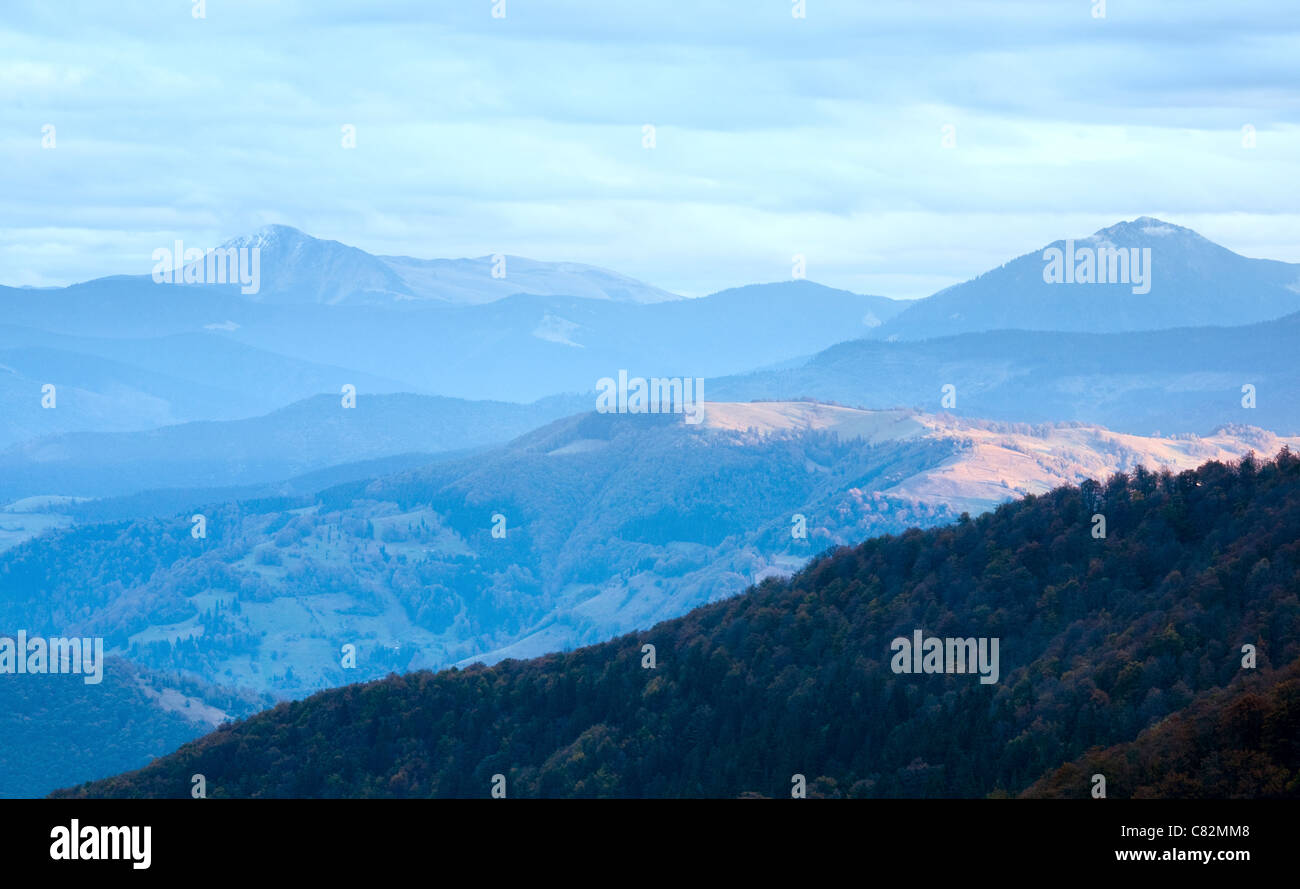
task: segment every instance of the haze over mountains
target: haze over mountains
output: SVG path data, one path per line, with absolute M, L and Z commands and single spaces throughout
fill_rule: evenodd
M 469 259 L 417 259 L 401 256 L 375 256 L 335 241 L 317 239 L 287 225 L 269 225 L 251 234 L 227 241 L 222 247 L 260 248 L 264 264 L 261 290 L 253 299 L 258 302 L 350 304 L 383 304 L 398 301 L 428 301 L 466 305 L 482 304 L 520 293 L 650 303 L 678 299 L 682 297 L 599 267 L 569 262 L 545 262 L 503 254 L 500 261 L 492 256 Z
M 21 441 L 76 431 L 113 431 L 140 430 L 198 420 L 230 420 L 266 413 L 323 392 L 339 392 L 344 381 L 368 392 L 392 392 L 411 388 L 392 379 L 302 360 L 246 345 L 206 330 L 151 338 L 73 336 L 4 324 L 0 328 L 0 402 L 5 420 L 0 426 L 0 447 Z M 42 386 L 55 385 L 55 409 L 42 408 Z
M 559 392 L 589 392 L 595 380 L 625 367 L 632 373 L 713 378 L 799 362 L 845 340 L 912 340 L 999 329 L 1080 332 L 1150 331 L 1199 325 L 1231 327 L 1266 321 L 1300 309 L 1299 266 L 1241 257 L 1185 229 L 1145 217 L 1103 230 L 1076 243 L 1152 249 L 1152 291 L 1136 296 L 1127 285 L 1045 285 L 1041 250 L 928 298 L 909 303 L 837 291 L 804 280 L 742 287 L 698 299 L 679 299 L 611 272 L 573 264 L 507 259 L 505 278 L 493 278 L 490 260 L 416 260 L 377 256 L 277 225 L 229 243 L 261 248 L 262 291 L 245 297 L 235 285 L 156 285 L 147 276 L 106 278 L 58 290 L 0 289 L 6 323 L 0 389 L 6 416 L 16 418 L 0 442 L 76 430 L 140 429 L 186 420 L 250 417 L 351 382 L 364 394 L 402 391 L 527 403 Z M 1031 355 L 1057 356 L 1098 369 L 1099 387 L 1088 382 L 1089 370 L 1077 368 L 1058 384 L 1106 399 L 1153 392 L 1182 416 L 1213 421 L 1184 431 L 1206 431 L 1226 419 L 1179 402 L 1180 393 L 1217 387 L 1232 389 L 1274 372 L 1272 339 L 1289 348 L 1295 329 L 1260 328 L 1266 347 L 1258 356 L 1235 334 L 1192 334 L 1200 341 L 1184 349 L 1175 337 L 957 339 L 948 341 L 932 374 L 926 352 L 872 351 L 866 361 L 883 364 L 853 381 L 842 377 L 801 391 L 750 386 L 761 397 L 840 396 L 867 407 L 932 406 L 934 379 L 951 361 L 980 371 L 942 383 L 965 383 L 958 410 L 1020 419 L 1004 396 L 981 399 L 986 388 L 1032 382 L 1050 389 Z M 62 381 L 80 406 L 61 414 L 32 414 L 31 386 Z M 1104 410 L 1076 418 L 1149 431 L 1169 424 L 1133 427 L 1135 409 Z M 1038 420 L 1059 418 L 1049 405 L 1059 393 L 1045 391 L 1023 400 Z M 1161 381 L 1151 378 L 1169 356 L 1189 370 Z M 1260 409 L 1278 411 L 1287 381 L 1280 378 Z M 1153 370 L 1132 373 L 1127 366 L 1147 360 Z M 737 388 L 724 397 L 755 397 Z
M 541 655 L 647 627 L 796 569 L 826 547 L 957 522 L 1013 499 L 1144 465 L 1179 470 L 1300 445 L 1300 302 L 1294 265 L 1242 258 L 1180 227 L 1144 217 L 1075 243 L 1152 249 L 1152 287 L 1044 284 L 1042 250 L 913 304 L 837 290 L 804 280 L 748 285 L 689 300 L 596 267 L 505 257 L 506 277 L 493 277 L 493 259 L 431 260 L 379 256 L 278 225 L 228 243 L 262 249 L 262 290 L 244 296 L 235 285 L 156 285 L 148 276 L 108 278 L 50 290 L 0 288 L 0 630 L 101 634 L 139 675 L 100 703 L 144 721 L 166 701 L 190 702 L 158 732 L 129 732 L 112 755 L 57 772 L 65 782 L 100 776 L 160 752 L 156 746 L 262 702 L 401 670 Z M 634 375 L 704 377 L 705 423 L 692 428 L 675 415 L 594 415 L 596 380 L 623 369 Z M 62 731 L 67 715 L 22 695 L 23 732 Z M 341 645 L 358 645 L 357 669 L 340 666 Z M 191 536 L 191 515 L 204 513 L 208 536 Z M 57 385 L 58 407 L 41 407 L 45 384 Z M 343 386 L 356 386 L 356 408 L 340 403 Z M 0 793 L 48 791 L 27 783 Z
M 912 342 L 890 342 L 860 339 L 835 345 L 801 364 L 713 380 L 709 396 L 727 400 L 811 398 L 869 407 L 914 406 L 934 409 L 942 405 L 946 386 L 953 386 L 953 413 L 1026 423 L 1073 419 L 1138 434 L 1203 433 L 1228 423 L 1254 424 L 1289 434 L 1300 432 L 1300 371 L 1294 357 L 1300 349 L 1300 313 L 1239 327 L 1208 327 L 1107 334 L 997 331 Z
M 1140 466 L 1177 470 L 1300 444 L 1257 429 L 1227 429 L 1207 438 L 1148 439 L 1086 426 L 1001 425 L 904 411 L 867 412 L 810 403 L 709 404 L 706 422 L 694 427 L 678 416 L 578 414 L 540 428 L 502 448 L 302 496 L 212 506 L 206 516 L 206 538 L 192 538 L 190 513 L 55 531 L 0 554 L 0 575 L 13 598 L 0 603 L 0 624 L 104 636 L 114 651 L 154 670 L 183 670 L 193 678 L 288 696 L 402 669 L 533 655 L 608 638 L 737 593 L 768 575 L 792 572 L 818 551 L 887 533 L 944 524 L 1018 497 Z M 361 649 L 355 675 L 340 668 L 337 653 L 348 642 Z M 505 536 L 492 534 L 499 514 Z
M 472 401 L 410 394 L 364 395 L 353 409 L 342 409 L 339 396 L 323 395 L 297 402 L 263 416 L 227 422 L 199 421 L 140 432 L 78 432 L 36 439 L 0 451 L 0 500 L 55 493 L 95 497 L 117 496 L 151 488 L 189 488 L 235 486 L 273 482 L 342 464 L 414 453 L 432 454 L 497 444 L 587 405 L 587 399 L 562 396 L 527 405 L 506 402 Z
M 877 538 L 828 554 L 788 581 L 770 581 L 743 595 L 578 651 L 460 671 L 421 672 L 335 689 L 225 727 L 133 773 L 62 792 L 57 796 L 183 797 L 196 773 L 218 797 L 488 797 L 495 775 L 504 775 L 509 797 L 787 797 L 793 775 L 805 775 L 811 798 L 1086 796 L 1100 767 L 1111 798 L 1213 796 L 1295 798 L 1300 792 L 1300 751 L 1295 742 L 1300 696 L 1295 670 L 1300 663 L 1300 573 L 1295 542 L 1300 532 L 1300 458 L 1288 453 L 1274 461 L 1213 462 L 1175 476 L 1136 472 L 1083 486 L 1062 488 L 944 528 Z M 913 635 L 1000 642 L 995 681 L 986 684 L 984 668 L 900 671 L 894 642 Z M 1099 508 L 1111 519 L 1104 539 L 1090 532 Z M 1258 647 L 1258 663 L 1243 664 L 1243 642 Z
M 186 421 L 249 418 L 351 383 L 362 394 L 408 392 L 525 403 L 563 392 L 588 392 L 596 379 L 626 367 L 633 374 L 705 377 L 723 399 L 818 397 L 866 407 L 934 407 L 938 387 L 957 386 L 956 412 L 1007 420 L 1077 419 L 1135 432 L 1208 431 L 1226 422 L 1247 422 L 1291 432 L 1300 429 L 1294 362 L 1297 320 L 1273 320 L 1300 307 L 1296 265 L 1240 257 L 1186 229 L 1143 216 L 1076 243 L 1152 249 L 1152 292 L 1138 296 L 1122 285 L 1045 285 L 1041 250 L 913 304 L 858 295 L 799 281 L 741 287 L 698 299 L 661 299 L 612 272 L 564 263 L 508 262 L 505 279 L 478 260 L 398 260 L 273 226 L 229 243 L 262 248 L 263 292 L 244 297 L 234 285 L 156 285 L 147 276 L 106 278 L 55 290 L 0 288 L 6 324 L 0 331 L 0 446 L 66 432 L 142 430 Z M 41 410 L 39 392 L 47 382 L 58 386 L 62 410 Z M 1246 383 L 1259 390 L 1256 412 L 1236 410 Z M 419 288 L 400 276 L 418 268 L 425 277 Z
M 153 398 L 154 414 L 172 421 L 242 417 L 353 382 L 361 392 L 414 392 L 527 403 L 556 393 L 588 391 L 597 379 L 625 367 L 669 375 L 710 376 L 738 372 L 799 358 L 872 328 L 902 309 L 904 303 L 795 281 L 740 288 L 697 299 L 678 299 L 612 272 L 580 265 L 507 258 L 506 278 L 493 278 L 490 261 L 385 259 L 280 226 L 230 243 L 259 246 L 262 291 L 246 296 L 231 284 L 156 284 L 147 276 L 105 278 L 65 288 L 35 290 L 0 287 L 0 306 L 8 324 L 33 331 L 27 346 L 55 335 L 68 372 L 53 379 L 108 397 L 124 417 L 115 427 L 88 418 L 78 427 L 70 419 L 49 431 L 150 426 L 135 401 Z M 219 392 L 226 387 L 257 390 L 254 380 L 315 379 L 318 387 L 269 404 L 257 394 L 232 393 L 211 403 L 206 414 L 130 377 L 132 368 L 96 367 L 88 356 L 129 349 L 139 356 L 178 356 L 150 359 L 174 369 L 183 366 L 184 350 L 196 349 L 193 372 L 176 374 Z M 37 371 L 28 364 L 9 368 L 6 409 L 23 409 L 21 395 Z M 282 372 L 266 365 L 260 353 L 272 353 L 287 365 Z M 254 372 L 231 380 L 223 369 Z M 69 337 L 89 338 L 83 352 Z M 395 269 L 421 285 L 409 286 Z M 113 346 L 103 340 L 135 340 Z
M 905 311 L 867 335 L 877 338 L 926 339 L 979 331 L 1011 329 L 1102 333 L 1200 326 L 1233 326 L 1272 319 L 1300 310 L 1300 264 L 1244 257 L 1208 240 L 1191 230 L 1147 216 L 1101 229 L 1090 236 L 1073 240 L 1075 252 L 1103 249 L 1150 251 L 1149 279 L 1143 286 L 1128 282 L 1084 284 L 1048 283 L 1044 280 L 1045 249 L 1067 247 L 1063 238 L 972 279 L 910 304 Z

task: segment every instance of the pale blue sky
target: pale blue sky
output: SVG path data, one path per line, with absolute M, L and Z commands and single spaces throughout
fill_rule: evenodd
M 61 284 L 112 273 L 149 273 L 153 249 L 180 239 L 208 247 L 269 222 L 282 222 L 374 252 L 453 257 L 503 253 L 597 263 L 688 295 L 789 276 L 791 254 L 805 254 L 811 279 L 860 292 L 919 297 L 1061 237 L 1081 236 L 1122 219 L 1151 214 L 1189 227 L 1244 254 L 1300 261 L 1300 18 L 1293 1 L 1108 2 L 1105 19 L 1093 18 L 1094 0 L 963 2 L 806 0 L 807 18 L 792 18 L 790 0 L 662 0 L 650 3 L 506 1 L 505 19 L 492 18 L 493 0 L 207 2 L 205 20 L 191 17 L 192 0 L 49 3 L 4 0 L 0 31 L 0 284 Z M 340 147 L 342 125 L 357 126 L 357 149 Z M 642 148 L 644 124 L 657 127 L 657 148 Z M 1241 146 L 1246 123 L 1258 129 L 1257 148 Z M 56 148 L 41 148 L 45 124 L 55 125 Z M 942 127 L 955 126 L 956 147 L 942 146 Z

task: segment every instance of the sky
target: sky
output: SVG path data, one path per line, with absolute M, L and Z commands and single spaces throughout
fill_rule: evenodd
M 808 278 L 834 287 L 904 298 L 924 296 L 1050 243 L 1146 214 L 1186 226 L 1244 255 L 1300 262 L 1300 22 L 1294 0 L 1135 2 L 1084 0 L 802 0 L 764 0 L 626 2 L 235 0 L 183 0 L 61 2 L 5 0 L 0 13 L 0 284 L 57 286 L 111 274 L 149 274 L 153 249 L 175 241 L 206 248 L 274 222 L 377 252 L 430 258 L 507 254 L 599 264 L 686 296 L 790 277 L 794 255 L 805 257 Z M 344 126 L 355 127 L 355 148 L 344 147 Z

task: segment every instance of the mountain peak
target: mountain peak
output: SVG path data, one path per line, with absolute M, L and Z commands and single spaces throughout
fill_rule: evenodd
M 1152 238 L 1163 238 L 1176 237 L 1181 239 L 1212 243 L 1193 230 L 1149 216 L 1142 216 L 1130 221 L 1122 221 L 1099 230 L 1090 236 L 1090 240 L 1101 240 L 1125 245 L 1141 240 L 1149 244 Z
M 1008 329 L 1092 332 L 1096 333 L 1161 329 L 1222 324 L 1229 317 L 1236 325 L 1276 319 L 1300 310 L 1300 265 L 1245 257 L 1184 227 L 1147 215 L 1109 225 L 1088 236 L 1062 238 L 971 279 L 916 302 L 872 332 L 871 338 L 927 339 L 954 334 Z M 1097 265 L 1076 280 L 1073 273 L 1081 262 L 1101 263 L 1091 251 L 1110 250 L 1105 266 Z M 1064 280 L 1050 278 L 1048 264 L 1055 261 L 1069 263 L 1072 274 Z
M 512 255 L 491 254 L 472 259 L 417 259 L 405 256 L 376 255 L 338 241 L 319 238 L 286 224 L 269 224 L 221 244 L 223 248 L 259 248 L 263 284 L 258 299 L 283 303 L 380 304 L 414 301 L 467 305 L 491 302 L 519 293 L 550 296 L 580 297 L 638 303 L 678 300 L 680 296 L 606 269 L 574 262 L 545 262 Z
M 254 232 L 254 236 L 271 237 L 305 238 L 313 240 L 318 240 L 307 234 L 301 230 L 295 227 L 283 224 L 269 224 L 261 227 Z
M 334 245 L 344 247 L 339 243 L 316 238 L 292 226 L 281 224 L 267 224 L 247 234 L 230 239 L 224 243 L 222 247 L 257 247 L 267 249 L 285 248 L 309 243 Z

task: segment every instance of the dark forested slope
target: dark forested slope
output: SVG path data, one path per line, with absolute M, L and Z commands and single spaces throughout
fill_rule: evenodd
M 112 775 L 126 769 L 136 768 L 192 739 L 201 736 L 230 715 L 247 715 L 270 705 L 272 698 L 211 688 L 192 680 L 145 670 L 125 660 L 109 656 L 104 666 L 101 683 L 86 684 L 84 676 L 72 674 L 24 675 L 0 674 L 0 799 L 39 796 L 68 783 Z
M 1090 796 L 1091 776 L 1102 774 L 1108 783 L 1108 794 L 1134 798 L 1294 798 L 1300 796 L 1300 660 L 1276 674 L 1265 673 L 1200 698 L 1185 710 L 1144 731 L 1135 741 L 1092 751 L 1037 781 L 1022 795 L 1029 798 L 1058 797 L 1084 798 Z
M 1284 451 L 1274 462 L 1211 463 L 1175 476 L 1137 472 L 1004 505 L 991 514 L 940 529 L 879 538 L 828 554 L 785 583 L 775 581 L 642 632 L 574 652 L 459 671 L 423 672 L 328 691 L 225 727 L 134 773 L 67 792 L 95 796 L 185 796 L 195 773 L 205 775 L 209 796 L 488 796 L 494 775 L 505 775 L 508 796 L 787 796 L 794 774 L 806 775 L 810 796 L 1012 796 L 1091 749 L 1129 742 L 1161 720 L 1248 680 L 1268 689 L 1272 670 L 1300 658 L 1300 458 Z M 941 637 L 998 638 L 1001 670 L 997 683 L 982 684 L 976 675 L 894 673 L 890 640 L 918 631 Z M 1258 667 L 1242 666 L 1242 645 L 1258 646 Z M 1295 789 L 1294 776 L 1272 774 L 1268 786 Z M 644 667 L 644 644 L 655 645 L 656 667 Z M 1107 536 L 1094 537 L 1094 515 L 1105 516 Z M 1235 777 L 1234 793 L 1251 780 Z M 1113 781 L 1111 795 L 1128 795 Z

